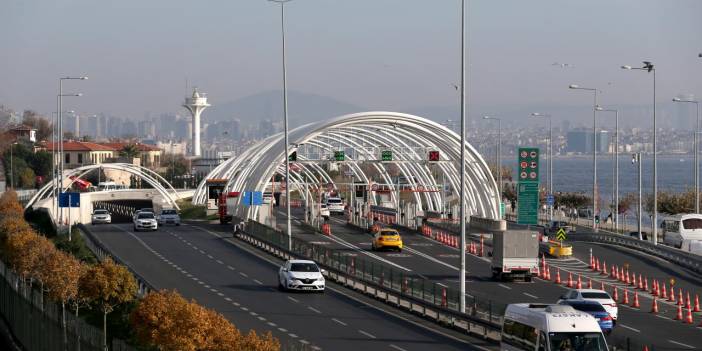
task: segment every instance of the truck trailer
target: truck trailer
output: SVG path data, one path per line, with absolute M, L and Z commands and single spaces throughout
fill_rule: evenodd
M 520 278 L 527 282 L 531 281 L 532 277 L 538 274 L 539 266 L 538 268 L 539 258 L 538 260 L 539 248 L 538 233 L 534 231 L 524 230 L 510 230 L 506 231 L 498 231 L 493 233 L 492 270 L 493 279 L 505 280 L 510 279 Z

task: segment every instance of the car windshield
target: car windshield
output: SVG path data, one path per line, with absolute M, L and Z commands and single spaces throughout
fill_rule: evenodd
M 153 213 L 145 212 L 141 212 L 143 213 L 139 213 L 137 218 L 140 219 L 154 219 L 154 217 Z
M 144 208 L 139 211 L 144 212 L 149 212 L 153 213 L 153 209 L 149 208 Z
M 601 333 L 595 332 L 584 332 L 580 333 L 548 333 L 552 351 L 607 351 L 607 348 L 605 340 Z
M 290 271 L 295 272 L 319 272 L 319 270 L 316 264 L 312 263 L 292 263 L 291 266 Z
M 106 210 L 96 210 L 95 209 L 94 214 L 103 215 L 108 214 L 108 211 Z
M 569 303 L 569 305 L 578 310 L 586 312 L 606 312 L 606 311 L 603 306 L 598 303 Z
M 327 203 L 330 204 L 338 204 L 342 202 L 340 201 L 342 200 L 338 199 L 331 198 L 327 200 Z
M 398 235 L 398 233 L 393 231 L 381 231 L 381 235 L 384 236 L 394 236 Z
M 177 214 L 175 210 L 163 210 L 161 214 L 164 215 L 173 215 Z
M 327 205 L 323 204 L 321 206 L 322 209 L 326 209 L 327 207 Z
M 611 299 L 611 298 L 607 293 L 603 292 L 582 292 L 581 294 L 583 298 L 588 299 Z

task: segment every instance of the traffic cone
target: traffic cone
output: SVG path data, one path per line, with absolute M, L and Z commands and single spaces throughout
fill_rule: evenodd
M 625 274 L 625 277 L 624 282 L 628 285 L 632 284 L 631 283 L 631 279 L 630 272 L 627 270 Z
M 669 297 L 668 301 L 671 302 L 675 303 L 676 302 L 674 288 L 671 284 L 670 289 Z
M 546 277 L 545 279 L 549 281 L 551 280 L 551 270 L 550 266 L 546 265 Z
M 578 275 L 577 285 L 577 289 L 582 289 L 582 284 L 581 277 L 582 276 Z
M 623 289 L 624 293 L 624 298 L 622 302 L 624 305 L 628 305 L 629 304 L 628 291 L 629 290 Z
M 679 305 L 677 311 L 676 318 L 675 316 L 674 320 L 678 320 L 682 321 L 683 320 L 683 316 L 682 307 L 683 306 Z
M 594 268 L 594 257 L 592 256 L 590 256 L 589 263 L 589 268 L 592 269 Z
M 608 275 L 607 266 L 605 261 L 603 261 L 602 270 L 602 272 L 601 273 L 606 276 Z
M 688 324 L 693 324 L 693 318 L 691 309 L 687 309 L 687 315 L 686 313 L 685 323 Z
M 618 271 L 614 265 L 612 265 L 611 268 L 610 273 L 610 277 L 616 280 L 618 280 Z
M 649 290 L 648 287 L 648 281 L 647 277 L 644 281 L 643 289 L 644 291 L 648 291 Z
M 556 278 L 555 283 L 557 284 L 561 284 L 560 269 L 557 269 Z
M 643 283 L 643 279 L 642 274 L 639 274 L 638 287 L 639 291 L 640 290 L 644 289 Z
M 603 283 L 601 280 L 601 289 L 599 289 L 604 291 L 605 289 L 604 281 Z
M 653 300 L 652 304 L 651 313 L 657 314 L 659 311 L 656 297 L 654 297 Z
M 641 351 L 649 351 L 649 349 L 647 345 L 644 345 L 643 350 Z
M 570 271 L 568 274 L 568 280 L 566 285 L 568 288 L 572 288 L 573 287 L 573 283 L 572 274 Z
M 661 291 L 660 295 L 663 300 L 668 299 L 666 284 L 664 282 L 662 289 L 660 289 Z
M 635 292 L 634 298 L 633 302 L 632 307 L 636 308 L 640 308 L 640 304 L 638 296 L 638 292 Z
M 592 283 L 592 279 L 589 278 L 588 281 L 588 289 L 592 289 L 593 287 Z
M 618 293 L 618 289 L 615 285 L 613 295 L 613 300 L 618 303 L 620 302 L 619 299 Z
M 702 310 L 700 308 L 699 295 L 696 294 L 695 297 L 695 302 L 693 312 L 701 312 Z
M 658 282 L 657 280 L 653 280 L 653 283 L 652 292 L 651 292 L 653 296 L 657 296 L 659 295 L 659 291 Z
M 683 297 L 682 290 L 683 289 L 679 288 L 678 298 L 677 305 L 683 305 Z
M 620 281 L 626 283 L 627 277 L 626 277 L 624 268 L 622 267 L 620 271 Z

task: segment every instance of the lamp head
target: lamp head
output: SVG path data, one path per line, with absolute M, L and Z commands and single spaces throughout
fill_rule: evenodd
M 681 99 L 676 97 L 676 98 L 671 99 L 675 102 L 682 102 L 682 100 Z
M 595 110 L 599 111 L 603 111 L 604 109 L 599 105 L 598 104 L 595 108 Z
M 623 69 L 630 70 L 633 68 L 629 65 L 624 65 L 620 67 Z
M 88 76 L 83 76 L 79 78 L 81 79 L 79 80 L 88 80 Z
M 541 113 L 535 112 L 534 112 L 530 114 L 532 115 L 530 116 L 541 116 Z
M 569 88 L 572 89 L 578 89 L 579 87 L 579 85 L 573 84 L 569 85 Z
M 491 116 L 483 116 L 483 119 L 487 119 L 486 120 L 491 118 L 489 117 Z

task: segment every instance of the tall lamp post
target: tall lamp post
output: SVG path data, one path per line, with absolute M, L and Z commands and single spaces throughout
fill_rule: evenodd
M 466 200 L 465 177 L 466 168 L 465 163 L 465 147 L 466 101 L 466 86 L 465 82 L 466 74 L 465 70 L 466 50 L 465 42 L 466 30 L 465 0 L 461 0 L 461 9 L 460 62 L 461 60 L 460 69 L 460 129 L 461 127 L 460 136 L 460 159 L 460 193 L 459 191 L 460 207 L 459 213 L 460 219 L 460 261 L 459 282 L 460 286 L 459 307 L 459 312 L 466 313 L 466 303 L 465 299 L 466 289 L 466 281 L 465 277 L 466 273 L 466 217 L 465 204 Z
M 593 88 L 586 88 L 573 84 L 568 87 L 571 89 L 591 91 L 593 92 L 594 99 L 593 108 L 593 192 L 592 196 L 593 206 L 592 225 L 593 231 L 597 232 L 597 225 L 596 221 L 597 211 L 597 203 L 596 199 L 597 187 L 597 165 L 596 161 L 597 147 L 596 117 L 597 95 L 597 89 Z
M 613 218 L 615 231 L 619 230 L 619 222 L 618 218 L 619 210 L 619 126 L 619 119 L 618 110 L 614 109 L 605 109 L 598 105 L 596 107 L 596 111 L 605 112 L 615 112 L 615 132 L 614 139 L 615 137 L 614 154 L 614 167 L 613 190 L 614 214 Z
M 552 131 L 552 119 L 550 114 L 543 114 L 538 112 L 534 112 L 529 116 L 536 117 L 547 118 L 549 124 L 548 153 L 548 173 L 547 177 L 548 185 L 548 191 L 551 196 L 553 196 L 553 166 L 553 162 Z M 552 222 L 553 220 L 553 204 L 549 208 L 549 221 Z
M 497 176 L 498 190 L 499 194 L 501 200 L 502 196 L 502 187 L 501 164 L 501 119 L 496 117 L 487 116 L 483 116 L 483 120 L 496 120 L 498 124 L 498 132 L 496 150 L 496 162 Z
M 637 224 L 638 222 L 638 234 L 639 240 L 643 240 L 642 233 L 642 173 L 642 152 L 638 152 L 632 155 L 632 164 L 638 164 L 638 202 L 637 207 L 638 219 Z
M 56 192 L 56 197 L 57 207 L 60 213 L 59 218 L 59 225 L 63 218 L 63 212 L 59 206 L 58 202 L 59 200 L 59 194 L 63 192 L 63 183 L 64 159 L 63 130 L 62 98 L 68 96 L 79 97 L 83 95 L 79 93 L 64 94 L 62 88 L 63 80 L 87 80 L 88 76 L 83 76 L 81 77 L 65 77 L 59 78 L 59 93 L 57 97 L 58 103 L 58 129 L 57 133 L 58 149 L 59 152 L 56 169 L 58 172 Z M 71 240 L 71 232 L 69 226 L 68 234 L 70 242 Z
M 656 245 L 658 240 L 657 235 L 657 202 L 658 204 L 657 193 L 658 188 L 657 179 L 657 130 L 656 107 L 656 71 L 653 64 L 648 61 L 643 61 L 644 66 L 637 68 L 628 65 L 624 65 L 620 67 L 626 70 L 639 70 L 646 71 L 653 74 L 653 202 L 652 225 L 653 244 Z
M 694 173 L 695 195 L 695 213 L 700 213 L 700 209 L 699 206 L 700 202 L 699 175 L 699 137 L 698 135 L 700 127 L 699 101 L 693 100 L 685 100 L 678 98 L 673 98 L 673 102 L 694 103 L 696 106 L 696 125 L 694 133 Z
M 286 224 L 288 239 L 288 249 L 291 249 L 292 243 L 291 220 L 290 197 L 290 188 L 289 184 L 290 174 L 290 169 L 288 131 L 288 110 L 287 87 L 286 56 L 285 31 L 285 17 L 284 4 L 292 0 L 267 0 L 280 4 L 281 14 L 281 28 L 282 50 L 282 74 L 283 96 L 283 113 L 284 123 L 285 165 L 285 181 L 286 187 L 285 191 L 286 197 Z

